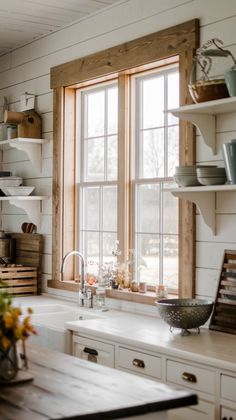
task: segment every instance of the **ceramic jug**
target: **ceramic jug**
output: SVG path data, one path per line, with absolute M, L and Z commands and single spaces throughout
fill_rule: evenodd
M 229 184 L 236 184 L 236 139 L 235 139 L 233 140 L 232 141 L 228 143 L 224 143 L 222 146 L 222 150 L 225 168 L 228 181 Z

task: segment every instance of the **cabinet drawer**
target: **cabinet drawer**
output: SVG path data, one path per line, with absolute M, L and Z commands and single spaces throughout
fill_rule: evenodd
M 161 358 L 144 353 L 136 351 L 121 347 L 119 347 L 118 356 L 118 367 L 124 369 L 134 372 L 138 374 L 149 376 L 154 378 L 161 379 Z
M 222 398 L 230 400 L 236 402 L 236 377 L 234 377 L 222 374 L 221 377 L 221 396 Z
M 236 411 L 223 407 L 221 409 L 221 417 L 219 417 L 223 420 L 236 420 Z
M 212 371 L 205 368 L 201 368 L 197 366 L 193 366 L 189 364 L 185 364 L 183 363 L 170 360 L 167 360 L 167 382 L 173 383 L 206 393 L 211 394 L 215 394 L 215 373 Z
M 111 367 L 114 367 L 114 346 L 111 344 L 100 342 L 96 340 L 91 339 L 84 337 L 73 335 L 73 355 L 80 358 L 96 363 Z
M 191 407 L 188 407 L 171 410 L 168 411 L 168 420 L 212 420 L 216 418 L 215 415 L 215 408 L 214 404 L 211 404 L 204 401 L 199 400 L 198 404 Z

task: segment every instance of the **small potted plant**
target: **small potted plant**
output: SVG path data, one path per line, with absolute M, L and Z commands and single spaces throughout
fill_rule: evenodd
M 17 343 L 21 340 L 23 349 L 22 358 L 24 361 L 24 365 L 27 369 L 27 360 L 25 346 L 25 340 L 31 335 L 37 333 L 31 323 L 32 308 L 28 308 L 26 317 L 22 317 L 21 309 L 13 305 L 11 296 L 2 289 L 0 289 L 0 382 L 6 382 L 15 378 L 19 369 L 17 347 Z
M 228 97 L 230 92 L 228 92 L 229 88 L 228 83 L 228 78 L 230 81 L 232 77 L 231 72 L 233 71 L 234 78 L 236 79 L 235 74 L 236 65 L 236 61 L 232 53 L 228 50 L 223 48 L 223 43 L 219 38 L 214 38 L 209 40 L 200 48 L 196 51 L 196 55 L 194 58 L 194 63 L 192 71 L 191 79 L 189 85 L 189 90 L 191 95 L 195 103 Z M 233 62 L 233 67 L 229 71 L 225 73 L 225 77 L 215 78 L 210 75 L 212 69 L 213 59 L 215 57 L 230 57 Z M 200 70 L 200 77 L 197 82 L 193 82 L 192 80 L 195 69 Z

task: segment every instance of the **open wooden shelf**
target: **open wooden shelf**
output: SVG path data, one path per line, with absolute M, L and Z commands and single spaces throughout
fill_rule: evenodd
M 49 197 L 43 196 L 2 196 L 4 197 L 0 197 L 0 201 L 9 201 L 10 204 L 15 206 L 24 210 L 32 222 L 38 227 L 40 226 L 40 222 L 41 206 L 42 199 L 43 201 Z
M 9 145 L 9 146 L 17 149 L 24 152 L 28 157 L 31 162 L 36 169 L 41 172 L 42 166 L 42 144 L 44 144 L 48 142 L 47 140 L 43 139 L 25 138 L 19 137 L 17 138 L 0 141 L 0 145 Z
M 167 113 L 171 113 L 175 116 L 180 118 L 192 122 L 196 126 L 197 126 L 207 146 L 211 148 L 213 154 L 216 154 L 216 116 L 220 114 L 232 112 L 236 112 L 236 97 L 226 98 L 217 100 L 188 105 L 166 111 Z
M 182 199 L 190 201 L 196 204 L 203 218 L 205 223 L 209 226 L 214 236 L 216 233 L 215 213 L 216 205 L 216 192 L 230 192 L 236 191 L 236 185 L 231 185 L 225 184 L 223 185 L 201 186 L 185 187 L 167 188 L 163 191 L 170 192 L 175 196 Z

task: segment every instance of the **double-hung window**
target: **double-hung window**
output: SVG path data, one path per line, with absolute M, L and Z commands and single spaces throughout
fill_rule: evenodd
M 140 74 L 132 76 L 131 90 L 133 115 L 132 122 L 132 147 L 133 174 L 132 178 L 133 194 L 133 225 L 132 234 L 136 257 L 135 266 L 135 274 L 138 280 L 146 281 L 148 285 L 165 284 L 171 289 L 176 291 L 178 287 L 178 201 L 164 190 L 172 182 L 175 168 L 179 161 L 179 125 L 177 119 L 162 111 L 179 106 L 179 75 L 177 66 L 168 68 Z
M 78 225 L 78 243 L 87 263 L 90 262 L 89 271 L 96 273 L 96 268 L 103 264 L 111 261 L 112 257 L 111 251 L 117 239 L 117 153 L 118 105 L 118 96 L 117 83 L 114 82 L 77 90 L 77 183 L 78 211 L 77 215 Z
M 96 274 L 97 267 L 114 259 L 112 255 L 116 240 L 127 235 L 128 248 L 133 251 L 127 253 L 126 258 L 131 256 L 133 260 L 129 267 L 133 279 L 146 281 L 149 287 L 165 282 L 171 289 L 177 291 L 178 287 L 178 202 L 168 193 L 164 192 L 165 187 L 171 183 L 175 167 L 178 163 L 179 143 L 178 120 L 164 113 L 165 109 L 178 105 L 179 90 L 178 67 L 173 65 L 168 67 L 131 75 L 129 79 L 130 105 L 131 111 L 125 115 L 118 113 L 118 95 L 120 94 L 117 81 L 97 84 L 77 90 L 77 155 L 78 238 L 79 248 L 82 252 L 89 267 L 89 271 Z M 129 198 L 130 206 L 128 230 L 124 232 L 122 224 L 117 222 L 120 216 L 118 210 L 123 205 L 117 202 L 122 199 L 118 189 L 119 181 L 118 167 L 118 121 L 122 117 L 129 126 L 130 152 L 128 158 L 124 152 L 119 157 L 123 161 L 128 159 L 129 173 Z M 120 142 L 124 140 L 119 136 Z

